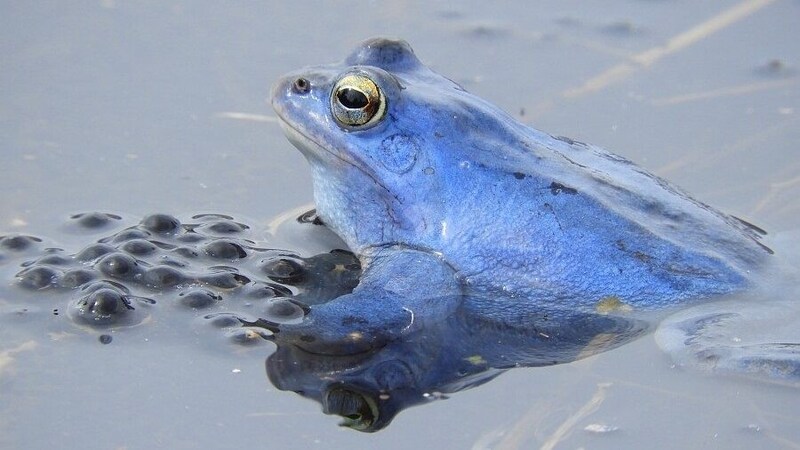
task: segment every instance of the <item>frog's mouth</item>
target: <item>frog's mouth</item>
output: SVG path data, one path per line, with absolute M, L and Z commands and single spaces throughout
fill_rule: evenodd
M 371 179 L 374 184 L 390 198 L 394 197 L 391 192 L 367 165 L 347 155 L 347 154 L 330 149 L 322 145 L 302 131 L 281 118 L 280 124 L 287 138 L 306 158 L 311 165 L 318 164 L 326 166 L 330 166 L 330 159 L 324 157 L 327 155 L 339 162 L 354 168 Z
M 326 148 L 297 128 L 293 126 L 288 122 L 284 120 L 279 120 L 280 124 L 283 131 L 288 140 L 312 163 L 318 160 L 324 163 L 323 156 L 327 154 L 342 162 L 350 165 L 358 169 L 364 171 L 358 165 L 339 154 Z

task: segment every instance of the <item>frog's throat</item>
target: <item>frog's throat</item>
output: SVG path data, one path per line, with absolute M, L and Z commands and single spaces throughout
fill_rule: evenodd
M 375 174 L 365 165 L 346 154 L 334 151 L 320 144 L 315 140 L 300 130 L 284 120 L 280 120 L 281 127 L 288 139 L 306 158 L 311 165 L 322 164 L 322 155 L 327 154 L 341 162 L 354 168 L 370 178 L 375 185 L 390 198 L 395 198 L 392 193 Z

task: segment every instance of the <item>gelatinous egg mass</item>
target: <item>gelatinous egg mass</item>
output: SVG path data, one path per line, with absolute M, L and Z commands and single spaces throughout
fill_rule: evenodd
M 262 318 L 278 323 L 301 321 L 310 305 L 322 303 L 351 291 L 358 282 L 361 270 L 359 262 L 351 252 L 341 249 L 308 257 L 284 250 L 271 248 L 252 234 L 258 229 L 223 214 L 197 214 L 184 221 L 166 214 L 155 214 L 137 220 L 101 212 L 86 212 L 72 215 L 62 227 L 72 235 L 87 236 L 83 248 L 65 249 L 37 237 L 20 234 L 0 236 L 0 261 L 10 266 L 17 265 L 11 284 L 36 296 L 21 296 L 20 307 L 29 315 L 40 309 L 27 309 L 26 301 L 48 302 L 47 309 L 55 320 L 70 320 L 80 327 L 98 330 L 98 343 L 112 343 L 112 332 L 122 332 L 128 327 L 167 323 L 174 327 L 204 326 L 223 330 L 222 336 L 229 342 L 250 345 L 269 339 L 269 331 L 243 326 L 242 322 Z M 319 227 L 320 223 L 301 220 L 296 221 L 303 227 Z

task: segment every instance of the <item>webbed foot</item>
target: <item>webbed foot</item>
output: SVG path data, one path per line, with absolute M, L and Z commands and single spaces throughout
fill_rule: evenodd
M 352 292 L 324 303 L 307 306 L 297 301 L 292 301 L 285 313 L 264 317 L 252 322 L 242 321 L 243 325 L 265 328 L 273 333 L 273 341 L 295 345 L 310 353 L 336 355 L 363 353 L 381 348 L 398 337 L 416 331 L 427 322 L 444 320 L 457 306 L 461 292 L 461 287 L 454 276 L 452 269 L 437 256 L 427 252 L 400 247 L 390 247 L 376 252 L 369 259 L 359 284 Z M 296 315 L 298 307 L 303 313 Z

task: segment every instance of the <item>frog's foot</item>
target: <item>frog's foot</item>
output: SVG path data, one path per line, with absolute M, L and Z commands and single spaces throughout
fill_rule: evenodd
M 704 305 L 683 311 L 665 320 L 656 331 L 655 338 L 660 347 L 669 353 L 677 365 L 684 367 L 695 367 L 709 372 L 742 375 L 769 381 L 800 386 L 800 327 L 800 307 L 794 302 L 762 303 L 758 304 L 730 301 Z
M 436 255 L 428 252 L 399 247 L 391 247 L 375 253 L 370 258 L 359 285 L 351 293 L 321 304 L 305 305 L 296 300 L 286 304 L 287 309 L 253 321 L 242 320 L 242 325 L 264 328 L 272 332 L 272 340 L 278 343 L 295 345 L 310 353 L 336 355 L 363 353 L 381 348 L 395 339 L 424 327 L 432 321 L 444 320 L 455 310 L 461 300 L 461 288 L 454 275 L 453 270 Z
M 362 290 L 341 297 L 324 304 L 305 306 L 293 300 L 294 311 L 286 311 L 285 320 L 278 316 L 263 318 L 253 321 L 239 319 L 243 326 L 265 328 L 273 334 L 269 339 L 279 344 L 288 344 L 296 346 L 310 353 L 325 355 L 352 355 L 380 349 L 398 338 L 423 328 L 432 321 L 444 320 L 457 307 L 460 297 L 456 296 L 438 297 L 408 297 L 381 290 Z M 302 314 L 299 318 L 297 313 L 301 310 Z

